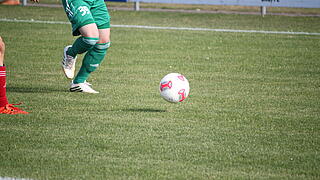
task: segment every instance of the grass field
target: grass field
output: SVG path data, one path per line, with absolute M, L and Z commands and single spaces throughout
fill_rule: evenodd
M 320 179 L 320 157 L 320 50 L 320 36 L 278 34 L 242 33 L 121 28 L 112 28 L 112 45 L 105 60 L 98 71 L 93 74 L 89 80 L 100 94 L 94 95 L 68 92 L 69 82 L 62 73 L 60 63 L 63 47 L 73 41 L 70 30 L 70 25 L 62 24 L 20 23 L 0 21 L 0 34 L 7 44 L 6 64 L 8 69 L 7 84 L 8 98 L 11 103 L 25 102 L 21 107 L 31 114 L 14 116 L 0 115 L 0 177 L 8 177 L 38 179 Z M 250 15 L 196 14 L 150 12 L 111 11 L 113 25 L 140 25 L 255 30 L 306 32 L 320 32 L 320 18 L 312 17 L 258 16 Z M 163 76 L 172 72 L 183 73 L 189 80 L 191 88 L 190 97 L 180 104 L 169 104 L 160 97 L 158 90 L 158 83 Z M 0 18 L 13 19 L 56 21 L 67 21 L 62 8 L 0 6 Z

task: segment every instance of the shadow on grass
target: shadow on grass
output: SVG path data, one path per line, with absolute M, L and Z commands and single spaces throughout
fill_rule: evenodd
M 24 93 L 44 93 L 61 92 L 68 92 L 66 91 L 68 90 L 59 88 L 45 87 L 31 87 L 33 88 L 27 87 L 23 87 L 11 86 L 7 86 L 7 92 L 11 92 Z
M 133 112 L 168 112 L 165 110 L 156 109 L 148 108 L 135 108 L 137 109 L 133 108 L 129 108 L 131 109 L 122 109 L 122 111 Z

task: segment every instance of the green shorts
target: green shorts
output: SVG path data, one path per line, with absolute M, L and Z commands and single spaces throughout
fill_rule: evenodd
M 62 3 L 65 11 L 72 25 L 72 34 L 75 36 L 80 35 L 79 28 L 80 28 L 88 24 L 90 24 L 94 23 L 97 25 L 98 29 L 105 29 L 110 28 L 110 16 L 109 14 L 105 3 L 104 0 L 62 0 Z

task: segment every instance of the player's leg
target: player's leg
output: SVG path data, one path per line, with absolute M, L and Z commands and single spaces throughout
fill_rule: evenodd
M 95 23 L 91 23 L 91 24 L 84 25 L 83 27 L 79 28 L 79 33 L 80 31 L 81 35 L 73 44 L 72 47 L 67 50 L 67 55 L 69 55 L 73 57 L 76 57 L 77 54 L 81 54 L 86 52 L 92 48 L 99 40 L 99 32 L 96 24 Z
M 94 20 L 90 11 L 91 7 L 90 1 L 79 0 L 75 1 L 69 0 L 62 0 L 64 8 L 70 21 L 72 25 L 73 36 L 82 35 L 77 39 L 76 39 L 73 45 L 66 46 L 64 49 L 64 53 L 62 62 L 62 66 L 64 70 L 65 74 L 67 78 L 72 79 L 74 76 L 75 65 L 77 54 L 81 54 L 86 52 L 92 48 L 99 40 L 99 34 L 97 26 Z
M 77 54 L 81 54 L 86 52 L 92 48 L 97 42 L 99 39 L 99 35 L 98 30 L 95 23 L 92 24 L 89 24 L 79 28 L 79 33 L 80 31 L 81 35 L 78 39 L 77 38 L 73 44 L 74 45 L 69 45 L 64 48 L 64 54 L 62 62 L 62 66 L 65 74 L 67 78 L 72 79 L 74 76 L 76 57 L 77 59 Z
M 80 84 L 85 83 L 90 74 L 96 70 L 99 65 L 100 67 L 100 65 L 104 58 L 110 45 L 110 17 L 107 9 L 105 4 L 103 0 L 96 0 L 94 5 L 91 8 L 91 12 L 97 26 L 99 34 L 99 41 L 94 45 L 92 49 L 88 50 L 83 60 L 83 63 L 78 73 L 73 82 L 75 84 Z M 76 87 L 76 85 L 71 85 L 71 87 L 70 91 L 79 91 L 79 87 Z
M 93 48 L 88 51 L 84 58 L 83 63 L 77 75 L 74 80 L 74 83 L 81 83 L 85 82 L 90 74 L 90 73 L 94 72 L 101 63 L 105 56 L 108 48 L 109 48 L 110 44 L 110 28 L 106 29 L 99 29 L 100 39 L 97 44 L 95 44 Z
M 3 107 L 8 104 L 8 101 L 6 95 L 6 67 L 4 65 L 4 60 L 5 46 L 4 41 L 3 43 L 1 36 L 0 39 L 0 107 Z
M 94 47 L 87 52 L 83 60 L 83 62 L 81 67 L 71 86 L 70 91 L 73 92 L 81 92 L 98 93 L 97 91 L 91 90 L 87 87 L 86 88 L 87 84 L 86 81 L 91 73 L 95 71 L 100 65 L 104 58 L 107 52 L 107 50 L 110 46 L 110 28 L 106 29 L 99 29 L 99 39 L 98 43 L 94 45 Z
M 5 45 L 5 44 L 0 36 L 0 114 L 28 114 L 28 112 L 23 111 L 20 109 L 16 107 L 15 107 L 11 104 L 9 104 L 6 95 L 6 68 L 4 64 Z
M 5 45 L 3 41 L 1 35 L 0 37 L 0 66 L 4 66 L 4 59 L 5 49 Z

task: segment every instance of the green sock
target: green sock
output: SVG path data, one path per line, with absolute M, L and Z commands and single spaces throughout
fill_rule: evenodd
M 77 38 L 73 44 L 72 47 L 67 50 L 67 54 L 73 57 L 75 57 L 78 55 L 76 54 L 81 54 L 89 50 L 98 42 L 99 38 L 83 37 L 82 35 L 81 37 Z
M 91 72 L 95 71 L 98 66 L 100 65 L 104 58 L 110 45 L 110 41 L 109 43 L 104 43 L 96 44 L 93 48 L 88 51 L 83 60 L 82 65 L 78 73 L 73 82 L 76 84 L 85 82 L 89 76 Z

